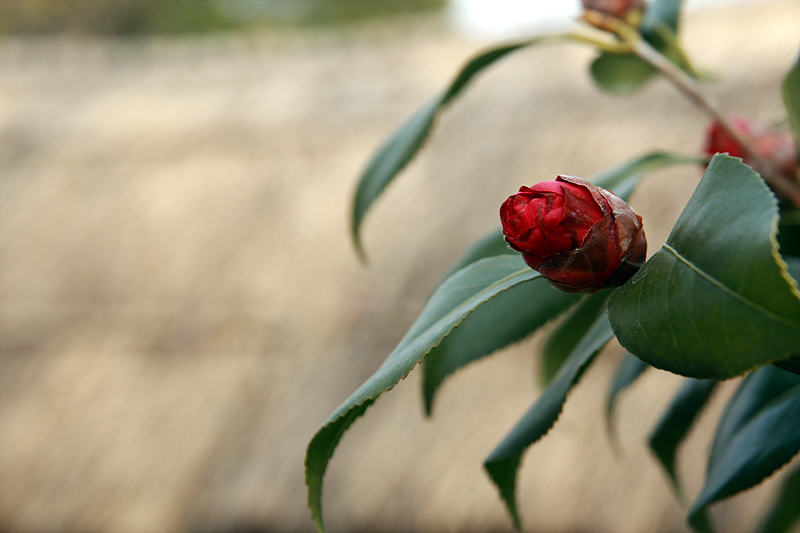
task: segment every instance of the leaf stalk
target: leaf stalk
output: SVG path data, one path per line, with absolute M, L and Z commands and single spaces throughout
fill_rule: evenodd
M 703 91 L 695 79 L 677 67 L 654 48 L 638 34 L 634 35 L 626 32 L 620 36 L 627 42 L 635 55 L 656 69 L 677 88 L 695 105 L 716 121 L 728 135 L 734 139 L 743 149 L 752 165 L 775 191 L 780 193 L 800 209 L 800 190 L 791 180 L 775 169 L 774 164 L 759 155 L 751 139 L 736 130 L 725 115 L 720 110 L 714 99 Z

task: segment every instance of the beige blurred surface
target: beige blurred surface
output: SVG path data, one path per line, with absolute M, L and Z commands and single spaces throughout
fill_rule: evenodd
M 359 265 L 348 239 L 348 210 L 355 177 L 370 153 L 391 129 L 435 93 L 480 45 L 454 35 L 436 18 L 409 17 L 348 30 L 295 31 L 181 39 L 94 40 L 68 36 L 0 40 L 0 531 L 311 531 L 302 476 L 304 447 L 317 427 L 382 361 L 418 313 L 430 288 L 468 243 L 496 226 L 497 205 L 518 186 L 564 174 L 585 176 L 655 148 L 693 153 L 701 143 L 705 119 L 661 81 L 626 100 L 597 92 L 586 74 L 589 51 L 568 45 L 519 52 L 488 72 L 446 113 L 425 151 L 379 201 L 366 220 L 364 236 L 370 264 Z M 461 371 L 443 386 L 431 421 L 423 419 L 417 372 L 381 399 L 344 437 L 327 473 L 323 503 L 330 531 L 510 531 L 509 522 L 480 462 L 537 396 L 536 337 Z M 520 480 L 519 501 L 529 531 L 685 531 L 683 510 L 645 446 L 645 437 L 680 380 L 653 370 L 630 390 L 619 405 L 620 454 L 615 454 L 603 429 L 605 390 L 621 351 L 612 347 L 573 393 L 557 427 L 526 455 Z M 684 41 L 701 66 L 719 76 L 710 88 L 725 109 L 768 122 L 781 118 L 779 83 L 800 47 L 800 3 L 782 1 L 693 14 L 686 22 Z M 654 250 L 663 241 L 700 175 L 694 167 L 655 174 L 634 199 Z M 704 428 L 689 440 L 679 463 L 691 495 L 699 489 L 711 428 L 732 389 L 728 383 L 704 416 Z M 749 531 L 776 483 L 771 482 L 714 510 L 724 531 Z

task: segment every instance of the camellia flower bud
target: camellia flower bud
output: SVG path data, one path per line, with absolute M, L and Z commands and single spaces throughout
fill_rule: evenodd
M 770 163 L 775 170 L 787 177 L 797 179 L 798 169 L 797 149 L 794 139 L 790 133 L 783 131 L 775 130 L 739 117 L 732 117 L 730 121 L 731 126 L 744 137 L 750 140 L 758 156 Z M 710 157 L 717 153 L 727 153 L 732 156 L 742 158 L 745 163 L 752 164 L 746 152 L 739 142 L 726 132 L 718 122 L 714 121 L 708 128 L 703 152 Z
M 580 178 L 559 175 L 556 180 L 538 183 L 531 188 L 524 186 L 501 205 L 500 214 L 505 239 L 512 248 L 522 253 L 524 261 L 560 290 L 573 293 L 592 292 L 624 284 L 644 263 L 647 246 L 641 219 L 627 203 L 612 193 Z
M 583 19 L 595 26 L 605 30 L 614 31 L 614 19 L 622 20 L 633 26 L 638 27 L 640 23 L 645 7 L 644 0 L 582 0 L 584 10 Z

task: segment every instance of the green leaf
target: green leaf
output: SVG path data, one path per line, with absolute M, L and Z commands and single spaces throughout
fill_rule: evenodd
M 788 118 L 795 136 L 796 141 L 800 147 L 800 56 L 785 78 L 782 85 L 782 91 L 784 103 L 787 111 Z
M 800 467 L 797 467 L 785 477 L 771 508 L 765 514 L 756 530 L 759 533 L 790 533 L 795 525 L 800 521 L 800 486 Z
M 613 329 L 621 345 L 650 365 L 690 377 L 720 379 L 736 376 L 761 365 L 785 359 L 800 349 L 800 295 L 777 250 L 777 202 L 761 178 L 740 160 L 718 153 L 712 160 L 699 184 L 664 245 L 634 277 L 612 294 L 608 309 Z
M 732 439 L 764 406 L 800 384 L 800 377 L 780 369 L 770 366 L 765 366 L 749 374 L 742 382 L 730 400 L 718 424 L 709 456 L 709 464 L 716 464 L 722 451 L 728 446 Z
M 678 42 L 678 30 L 681 2 L 669 1 L 665 2 L 656 2 L 651 9 L 647 10 L 641 26 L 641 32 L 646 41 L 681 68 L 687 71 L 690 75 L 694 75 L 688 60 L 685 56 Z
M 682 499 L 682 491 L 675 467 L 677 449 L 688 435 L 695 421 L 710 397 L 717 383 L 712 380 L 699 380 L 690 378 L 685 380 L 669 406 L 651 433 L 648 440 L 651 449 L 667 473 L 678 497 Z
M 679 164 L 705 164 L 707 159 L 691 155 L 672 154 L 664 152 L 656 151 L 645 155 L 603 171 L 592 177 L 591 181 L 596 185 L 611 191 L 624 200 L 628 201 L 635 188 L 646 174 L 660 169 Z
M 604 312 L 606 303 L 610 295 L 610 291 L 603 291 L 594 294 L 585 296 L 566 319 L 554 330 L 543 347 L 541 352 L 542 376 L 542 383 L 545 387 L 552 381 L 565 361 L 595 321 L 601 312 Z
M 626 54 L 614 54 L 603 52 L 590 64 L 590 71 L 593 78 L 600 87 L 612 93 L 622 95 L 630 94 L 641 88 L 643 84 L 656 75 L 657 70 L 634 55 Z
M 516 502 L 515 491 L 517 470 L 520 464 L 522 455 L 526 448 L 544 436 L 555 423 L 561 412 L 568 393 L 578 381 L 598 353 L 613 336 L 607 317 L 603 313 L 570 356 L 552 383 L 485 461 L 484 466 L 491 479 L 495 483 L 517 529 L 521 531 L 521 521 Z
M 332 414 L 314 436 L 308 445 L 305 462 L 306 471 L 305 478 L 308 489 L 308 502 L 315 525 L 320 532 L 324 531 L 321 506 L 322 478 L 335 448 L 343 434 L 356 419 L 361 416 L 381 393 L 390 389 L 402 379 L 473 310 L 509 288 L 538 279 L 540 275 L 527 267 L 519 257 L 501 256 L 481 260 L 458 272 L 439 286 L 412 327 L 381 367 Z
M 650 367 L 643 361 L 627 353 L 618 366 L 610 388 L 606 404 L 606 426 L 609 434 L 613 439 L 615 434 L 613 425 L 614 417 L 614 411 L 618 397 L 623 392 L 629 387 Z
M 682 0 L 657 0 L 649 5 L 644 15 L 643 26 L 645 29 L 650 28 L 660 23 L 665 25 L 673 32 L 677 34 L 679 27 Z
M 462 326 L 445 338 L 428 353 L 423 364 L 423 394 L 426 414 L 430 415 L 435 394 L 444 379 L 460 368 L 499 349 L 521 340 L 580 300 L 580 295 L 568 294 L 560 291 L 545 282 L 516 285 L 482 305 L 465 318 Z
M 361 175 L 355 194 L 351 224 L 351 231 L 357 251 L 363 259 L 364 253 L 360 238 L 360 227 L 365 214 L 386 187 L 403 168 L 410 162 L 420 149 L 429 135 L 438 115 L 468 84 L 475 75 L 496 61 L 517 50 L 547 40 L 552 40 L 554 37 L 542 37 L 494 47 L 480 53 L 465 64 L 445 91 L 426 104 L 402 125 L 394 131 L 374 155 Z
M 705 483 L 698 496 L 689 511 L 689 523 L 694 526 L 710 504 L 752 487 L 759 483 L 789 461 L 800 449 L 800 424 L 795 423 L 800 419 L 800 384 L 763 405 L 719 450 L 713 462 L 709 463 Z

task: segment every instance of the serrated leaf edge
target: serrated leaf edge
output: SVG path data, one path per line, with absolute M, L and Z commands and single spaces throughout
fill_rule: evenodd
M 479 302 L 473 307 L 455 324 L 428 350 L 422 356 L 417 362 L 413 364 L 405 374 L 396 380 L 394 384 L 378 393 L 350 406 L 342 413 L 324 423 L 314 434 L 309 442 L 304 460 L 304 467 L 305 471 L 304 480 L 306 487 L 310 488 L 309 482 L 308 463 L 309 459 L 308 448 L 321 433 L 346 417 L 355 410 L 367 403 L 367 407 L 385 392 L 391 391 L 398 383 L 406 378 L 414 368 L 422 362 L 427 354 L 440 343 L 454 329 L 459 326 L 472 311 L 493 297 L 517 285 L 514 284 Z M 314 525 L 320 533 L 326 532 L 322 519 L 322 515 L 316 516 L 314 510 L 316 506 L 312 499 L 311 492 L 307 496 L 307 504 L 311 512 Z M 528 268 L 524 268 L 502 278 L 478 293 L 478 295 L 485 292 L 491 287 L 531 270 Z M 359 418 L 365 413 L 366 409 L 342 427 L 338 439 Z M 421 333 L 426 332 L 444 320 L 451 313 L 447 313 Z M 335 451 L 335 446 L 321 473 L 320 480 L 322 479 L 329 463 Z M 538 275 L 529 279 L 523 279 L 518 283 L 523 283 L 533 281 L 542 277 Z M 346 400 L 336 411 L 346 404 Z M 320 482 L 320 502 L 322 493 Z
M 571 381 L 554 419 L 542 435 L 527 445 L 518 453 L 507 456 L 501 456 L 497 459 L 492 459 L 498 448 L 502 445 L 503 441 L 493 450 L 484 462 L 483 466 L 499 493 L 501 500 L 511 516 L 515 529 L 520 532 L 522 528 L 521 517 L 517 509 L 516 490 L 519 468 L 524 452 L 531 446 L 548 435 L 560 418 L 564 410 L 564 406 L 571 393 L 595 359 L 615 336 L 611 330 L 611 337 L 600 344 L 577 369 L 575 375 Z M 508 461 L 516 463 L 513 469 L 513 473 L 511 499 L 507 500 L 504 498 L 502 488 L 493 475 L 491 467 Z M 568 371 L 563 367 L 551 382 L 557 382 L 559 375 Z M 597 321 L 585 334 L 585 336 L 592 332 L 597 325 Z M 538 398 L 525 414 L 539 401 Z M 581 345 L 576 346 L 576 351 Z M 512 428 L 512 432 L 518 423 Z
M 788 266 L 780 253 L 780 247 L 777 240 L 778 224 L 778 220 L 776 219 L 773 224 L 774 228 L 770 236 L 770 240 L 772 245 L 772 254 L 775 261 L 779 266 L 781 275 L 787 282 L 792 293 L 796 298 L 800 299 L 800 290 L 798 287 L 798 280 L 795 280 L 788 271 Z
M 561 407 L 556 414 L 556 417 L 541 436 L 527 446 L 515 456 L 505 457 L 490 462 L 488 457 L 483 466 L 500 494 L 501 500 L 511 515 L 516 530 L 521 532 L 522 526 L 521 516 L 517 509 L 516 491 L 518 476 L 518 471 L 522 461 L 522 456 L 527 448 L 546 437 L 552 430 L 560 418 L 564 410 L 564 405 L 572 390 L 578 383 L 588 368 L 600 352 L 610 340 L 594 352 L 594 353 L 579 370 L 575 378 L 571 383 L 564 402 L 561 403 Z M 512 499 L 507 501 L 502 495 L 499 484 L 492 475 L 490 469 L 489 465 L 501 463 L 506 461 L 512 461 L 516 463 L 512 484 Z
M 548 319 L 540 326 L 536 330 L 531 332 L 527 335 L 517 341 L 507 344 L 481 356 L 475 359 L 470 361 L 470 364 L 481 360 L 507 348 L 523 342 L 526 340 L 532 335 L 541 330 L 546 326 L 566 313 L 581 302 L 577 301 L 566 309 Z M 440 381 L 431 397 L 430 410 L 428 411 L 425 405 L 426 417 L 432 416 L 433 408 L 433 400 L 437 391 L 441 389 L 442 385 L 454 375 L 460 373 L 462 369 L 466 368 L 469 365 L 463 365 L 449 373 Z M 432 349 L 438 346 L 438 344 L 432 348 Z M 510 290 L 513 287 L 509 287 Z
M 365 208 L 361 216 L 357 218 L 355 210 L 355 202 L 352 209 L 351 233 L 358 256 L 362 261 L 366 261 L 366 254 L 361 241 L 361 227 L 364 217 L 374 201 L 394 179 L 419 153 L 423 149 L 431 135 L 440 112 L 447 108 L 469 83 L 471 79 L 490 64 L 515 51 L 542 42 L 564 39 L 566 35 L 548 35 L 499 45 L 479 52 L 464 63 L 446 89 L 430 100 L 394 131 L 375 153 L 377 155 L 390 145 L 395 138 L 395 134 L 403 129 L 416 117 L 428 115 L 422 137 L 417 141 L 415 146 L 401 163 L 392 176 L 379 190 L 373 201 Z M 492 52 L 500 55 L 484 65 L 477 66 L 472 72 L 465 74 L 469 68 Z M 364 175 L 375 162 L 373 155 L 359 179 L 359 187 Z
M 674 255 L 674 257 L 704 279 L 733 298 L 770 319 L 800 331 L 800 324 L 796 323 L 785 317 L 776 314 L 736 292 L 711 276 L 683 256 L 669 244 L 665 243 L 661 247 Z M 784 261 L 783 271 L 788 275 Z
M 761 485 L 773 477 L 785 466 L 793 461 L 796 457 L 800 456 L 800 449 L 789 458 L 781 464 L 776 466 L 770 473 L 765 476 L 758 482 L 748 487 L 737 491 L 721 498 L 713 499 L 699 506 L 696 500 L 692 505 L 688 513 L 688 518 L 689 522 L 705 509 L 715 503 L 732 497 L 736 495 Z M 769 407 L 779 403 L 788 397 L 800 394 L 800 385 L 796 385 L 766 404 L 759 412 L 760 413 L 768 409 Z M 736 436 L 753 421 L 759 415 L 753 415 L 749 420 L 732 438 Z

